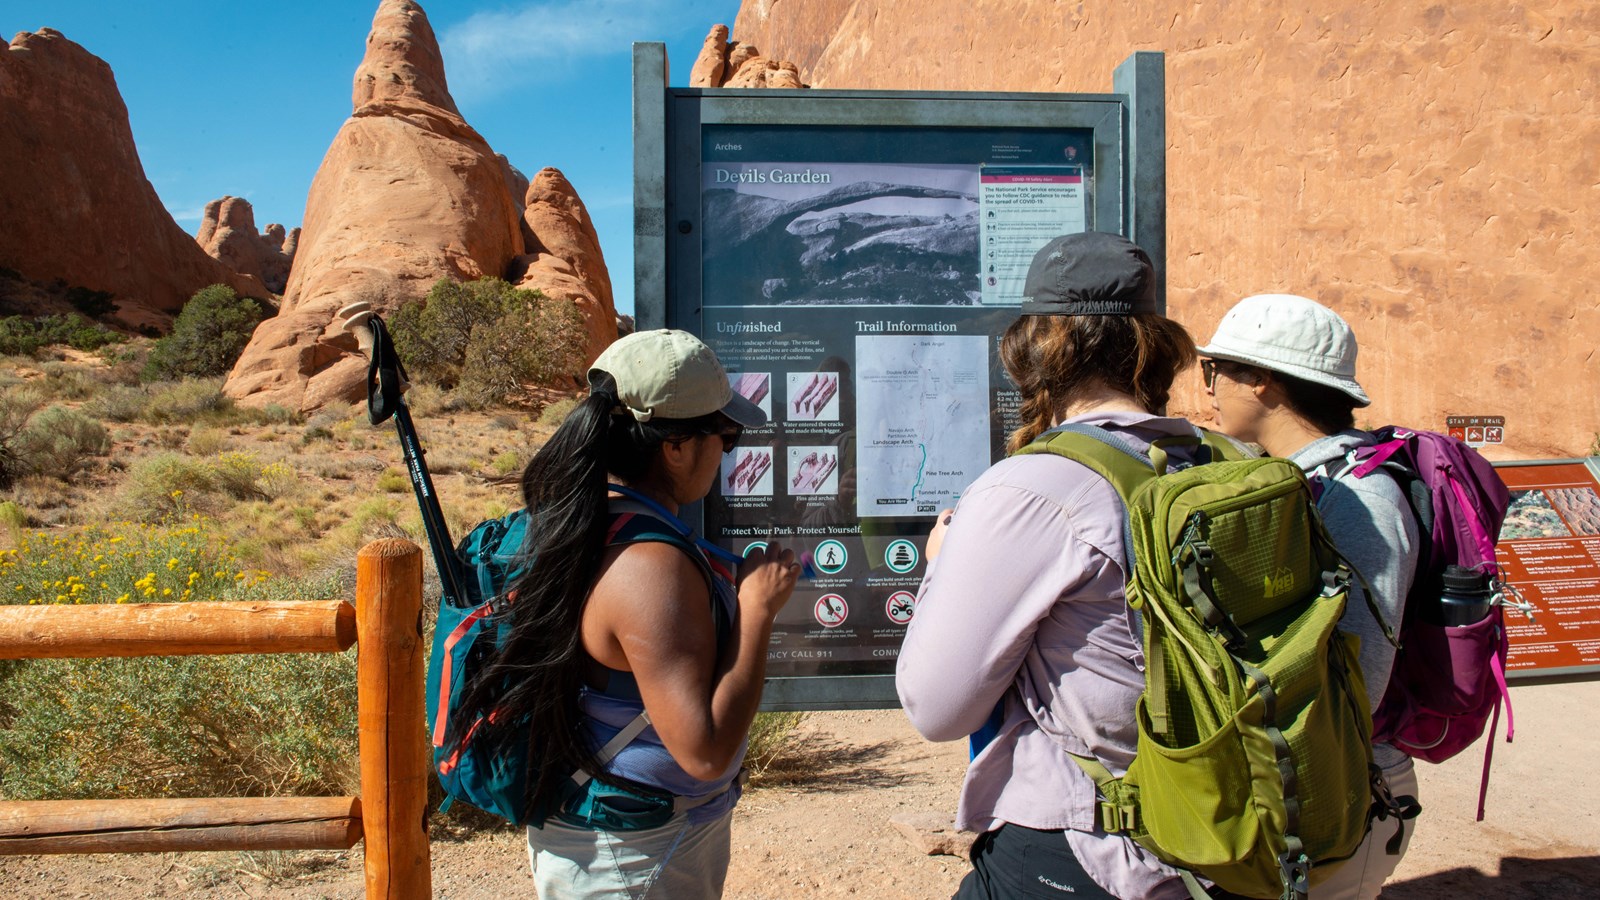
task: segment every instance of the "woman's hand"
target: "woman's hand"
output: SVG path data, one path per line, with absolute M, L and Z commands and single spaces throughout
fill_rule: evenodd
M 927 539 L 924 555 L 930 561 L 936 558 L 940 550 L 944 537 L 953 517 L 954 509 L 945 509 L 938 514 L 935 524 Z
M 752 548 L 738 569 L 737 578 L 738 597 L 741 610 L 764 617 L 770 623 L 791 596 L 801 569 L 792 550 L 783 549 L 777 542 L 769 542 L 766 548 Z

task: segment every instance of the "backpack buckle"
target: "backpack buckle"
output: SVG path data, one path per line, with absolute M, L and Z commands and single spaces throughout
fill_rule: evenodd
M 1137 809 L 1131 805 L 1120 805 L 1111 801 L 1100 801 L 1099 805 L 1101 829 L 1109 834 L 1132 834 L 1135 830 L 1137 823 Z

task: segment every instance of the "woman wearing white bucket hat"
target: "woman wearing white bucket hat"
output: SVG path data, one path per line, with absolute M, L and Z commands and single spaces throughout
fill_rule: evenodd
M 1222 430 L 1241 440 L 1258 444 L 1270 455 L 1291 459 L 1313 478 L 1324 474 L 1356 448 L 1373 442 L 1371 434 L 1354 428 L 1354 409 L 1368 406 L 1371 400 L 1356 379 L 1357 341 L 1349 325 L 1335 312 L 1308 298 L 1270 293 L 1243 298 L 1224 317 L 1210 343 L 1200 348 L 1203 378 Z M 1401 490 L 1391 478 L 1337 479 L 1324 479 L 1318 506 L 1333 541 L 1364 578 L 1387 621 L 1399 623 L 1418 561 L 1419 531 Z M 1404 824 L 1397 854 L 1386 852 L 1393 831 L 1378 823 L 1351 859 L 1312 871 L 1312 894 L 1320 900 L 1376 897 L 1385 879 L 1396 869 L 1414 830 Z M 1354 586 L 1342 623 L 1361 638 L 1361 664 L 1370 701 L 1375 708 L 1388 683 L 1396 652 Z M 1394 796 L 1417 796 L 1417 784 L 1411 758 L 1389 745 L 1374 745 L 1374 758 Z

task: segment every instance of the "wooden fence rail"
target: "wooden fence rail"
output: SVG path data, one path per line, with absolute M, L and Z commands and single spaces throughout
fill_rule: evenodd
M 0 802 L 0 855 L 217 850 L 345 849 L 364 840 L 366 897 L 406 900 L 431 896 L 430 854 L 426 828 L 427 753 L 423 722 L 424 661 L 421 629 L 422 555 L 415 543 L 390 539 L 367 544 L 357 555 L 357 606 L 337 601 L 282 603 L 209 603 L 0 607 L 0 659 L 116 657 L 244 653 L 340 652 L 357 645 L 358 713 L 361 797 L 312 797 Z

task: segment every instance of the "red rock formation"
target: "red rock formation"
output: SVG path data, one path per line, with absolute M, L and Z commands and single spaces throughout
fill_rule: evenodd
M 891 90 L 1110 91 L 1113 68 L 1136 49 L 1167 52 L 1169 310 L 1204 341 L 1236 298 L 1261 291 L 1293 291 L 1319 298 L 1351 320 L 1362 343 L 1360 375 L 1376 402 L 1360 419 L 1373 425 L 1392 420 L 1442 430 L 1445 414 L 1506 415 L 1504 456 L 1546 457 L 1582 454 L 1600 425 L 1600 310 L 1589 290 L 1600 277 L 1600 250 L 1587 225 L 1600 217 L 1600 91 L 1600 47 L 1592 37 L 1600 21 L 1591 2 L 1560 0 L 1538 5 L 1407 4 L 1342 0 L 1313 7 L 1276 0 L 1197 6 L 1187 2 L 1075 5 L 1046 0 L 933 0 L 915 4 L 814 0 L 804 3 L 745 2 L 733 32 L 798 64 L 817 87 Z M 1184 377 L 1174 395 L 1174 409 L 1208 418 L 1211 411 L 1196 378 Z
M 304 224 L 280 315 L 261 324 L 225 385 L 228 395 L 253 404 L 277 403 L 297 409 L 313 409 L 333 401 L 358 399 L 364 391 L 365 363 L 333 317 L 338 308 L 358 298 L 370 299 L 380 312 L 390 313 L 403 301 L 419 298 L 442 275 L 467 280 L 505 273 L 511 260 L 524 252 L 519 204 L 508 187 L 515 182 L 513 171 L 462 118 L 449 93 L 437 41 L 422 9 L 410 0 L 383 0 L 375 15 L 364 58 L 354 77 L 353 114 L 338 132 L 310 188 Z
M 724 25 L 713 26 L 691 71 L 690 87 L 731 88 L 804 88 L 798 68 L 794 63 L 775 60 L 762 56 L 752 44 L 729 41 L 729 29 Z
M 264 233 L 257 233 L 252 207 L 246 199 L 226 196 L 206 204 L 202 224 L 195 238 L 205 252 L 233 271 L 257 277 L 273 293 L 280 294 L 284 291 L 300 231 L 298 227 L 288 233 L 281 224 L 269 223 Z
M 239 293 L 264 299 L 268 293 L 258 280 L 236 274 L 205 254 L 190 235 L 176 224 L 147 180 L 138 157 L 126 110 L 109 65 L 55 30 L 42 28 L 38 33 L 20 32 L 0 56 L 0 264 L 38 282 L 62 280 L 69 284 L 112 293 L 120 307 L 115 316 L 128 326 L 166 326 L 194 292 L 213 283 L 228 283 Z
M 619 335 L 610 279 L 592 222 L 577 192 L 558 169 L 546 167 L 536 175 L 527 189 L 523 219 L 523 236 L 528 252 L 514 260 L 507 278 L 520 287 L 540 290 L 546 296 L 574 302 L 585 315 L 589 336 L 588 361 L 592 360 Z

